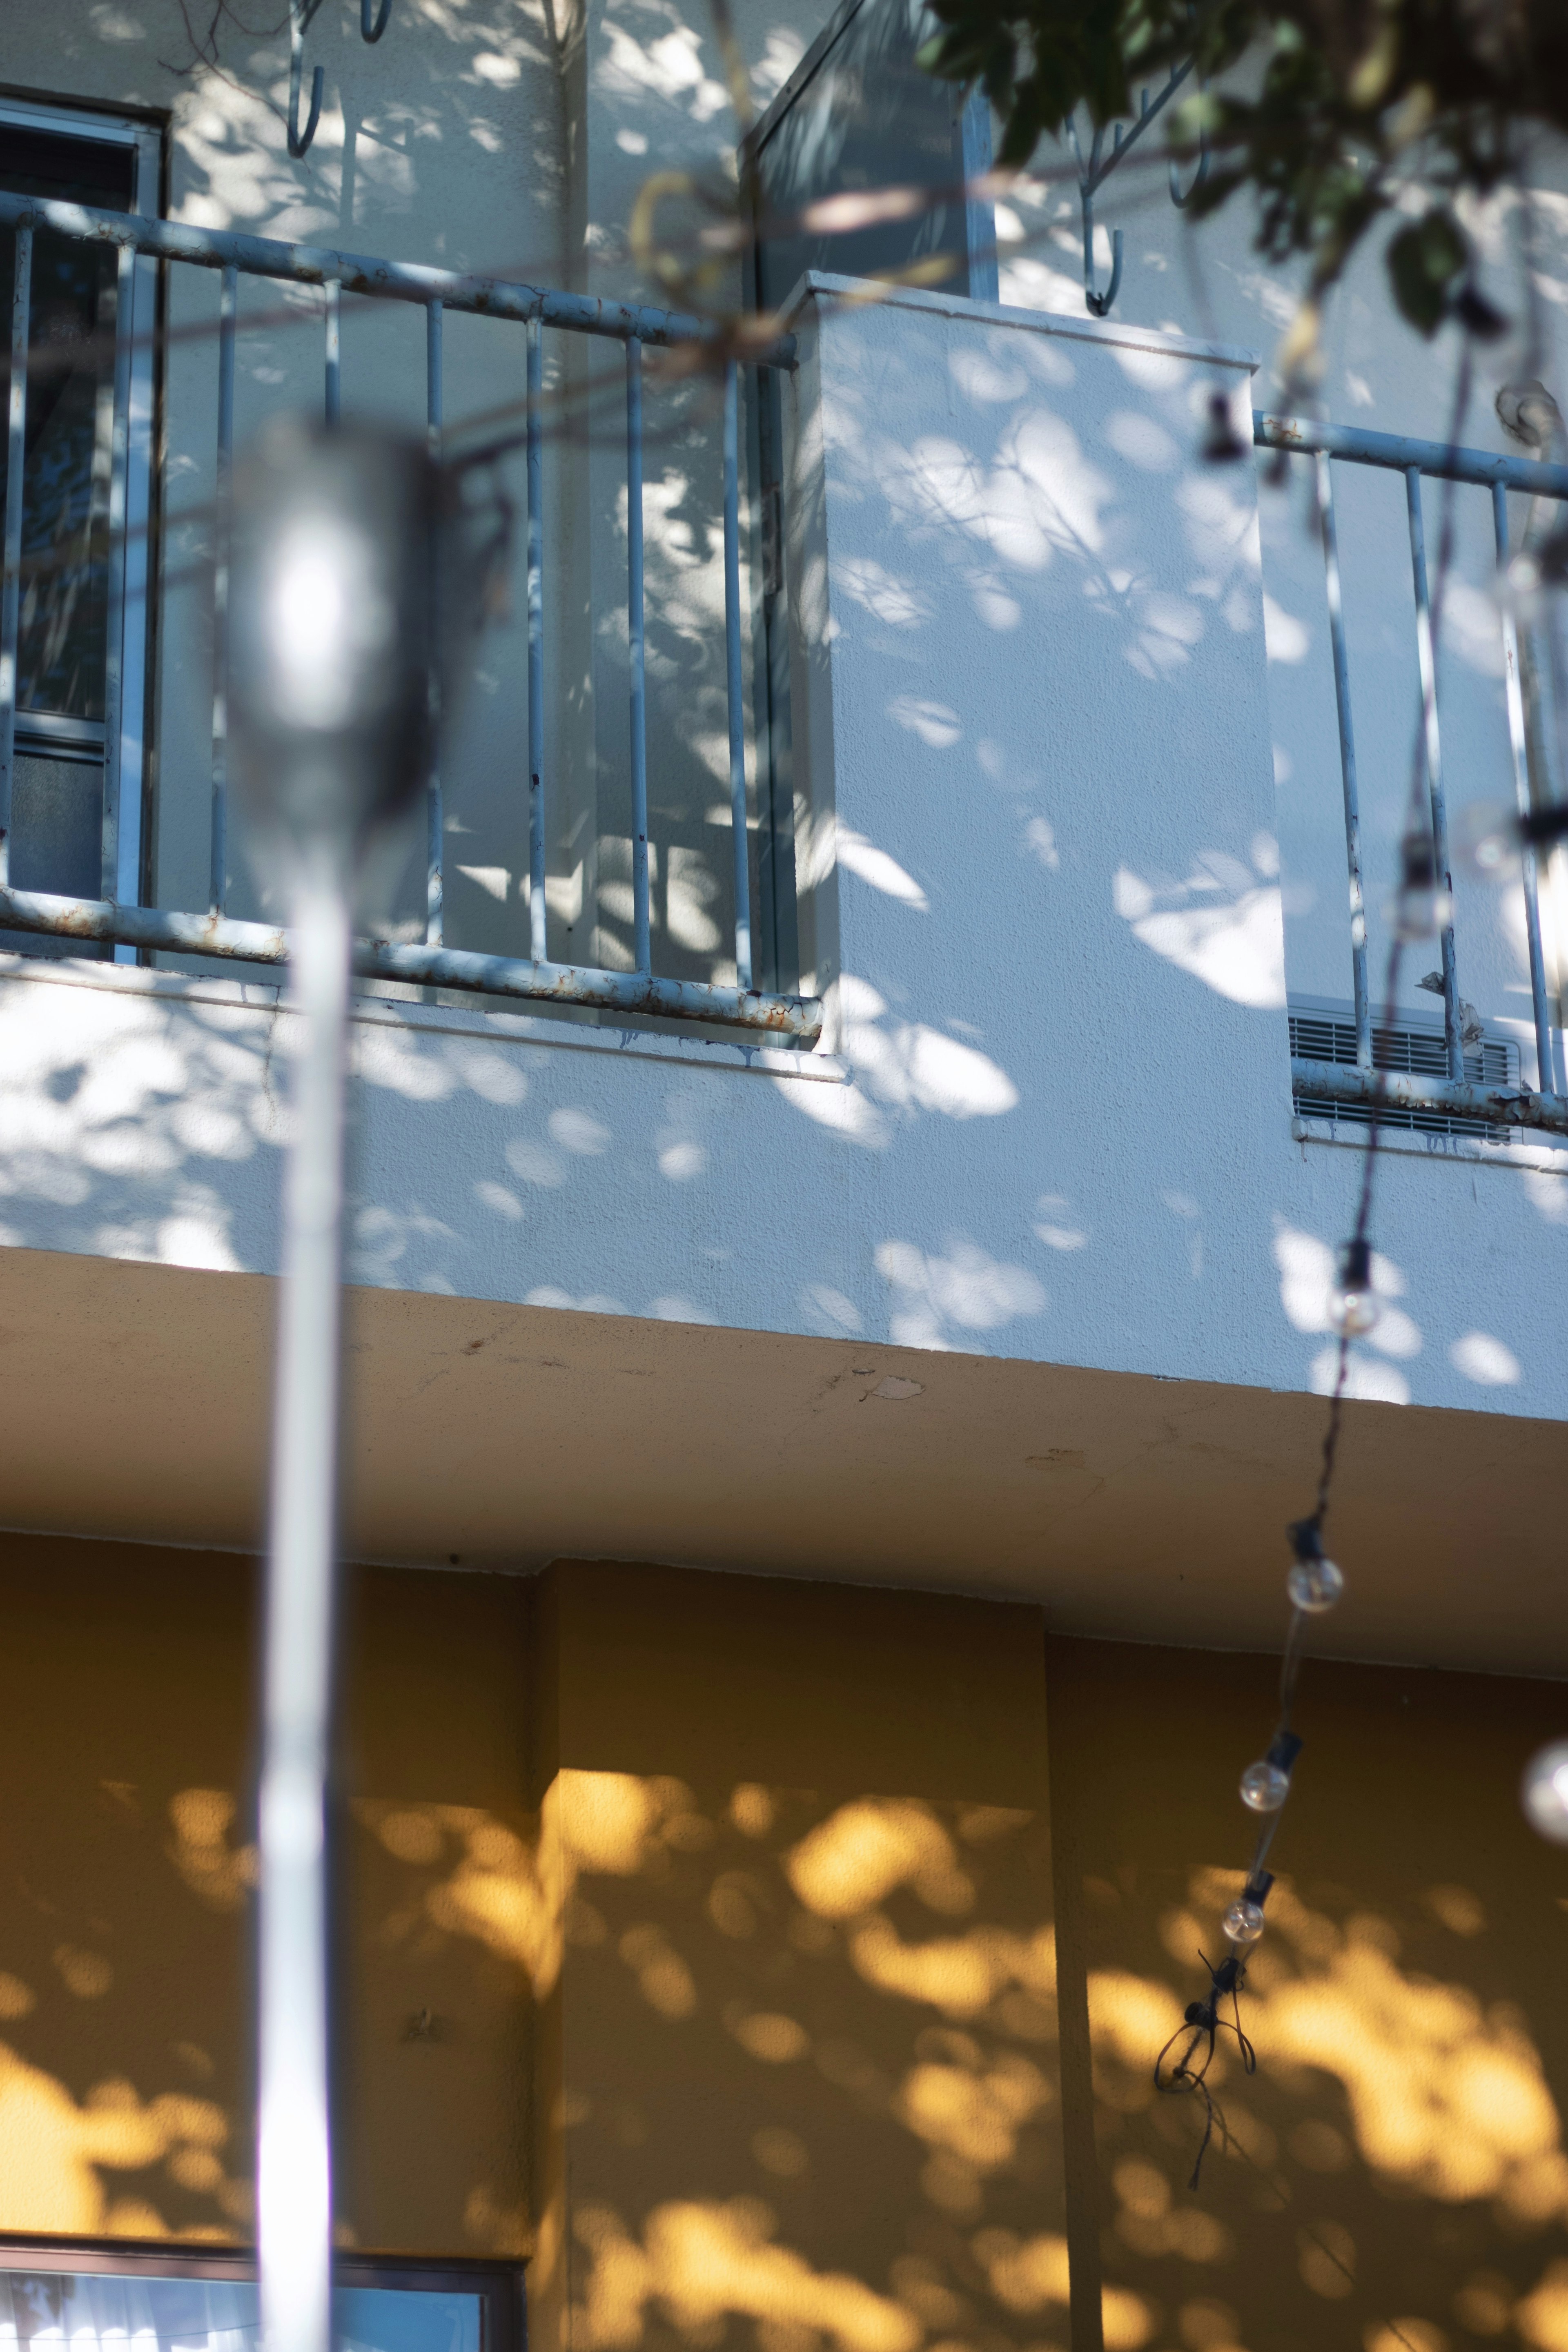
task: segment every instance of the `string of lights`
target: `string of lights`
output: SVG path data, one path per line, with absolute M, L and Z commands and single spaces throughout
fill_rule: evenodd
M 1374 1329 L 1379 1311 L 1371 1231 L 1385 1090 L 1373 1085 L 1353 1229 L 1338 1252 L 1327 1315 L 1337 1338 L 1337 1355 L 1312 1510 L 1285 1529 L 1291 1555 L 1285 1580 L 1289 1612 L 1281 1657 L 1278 1719 L 1268 1748 L 1239 1777 L 1239 1801 L 1258 1827 L 1241 1891 L 1226 1906 L 1219 1926 L 1230 1949 L 1218 1964 L 1199 1953 L 1211 1979 L 1207 1998 L 1188 2004 L 1183 2022 L 1154 2063 L 1154 2085 L 1160 2093 L 1201 2096 L 1206 2120 L 1190 2184 L 1195 2189 L 1216 2123 L 1225 2135 L 1224 2119 L 1206 2081 L 1223 2032 L 1234 2034 L 1245 2074 L 1256 2072 L 1257 2053 L 1241 2023 L 1240 1995 L 1246 1982 L 1246 1956 L 1265 1933 L 1267 1902 L 1276 1877 L 1267 1864 L 1304 1743 L 1292 1720 L 1309 1625 L 1335 1609 L 1346 1591 L 1343 1571 L 1324 1550 L 1323 1537 L 1335 1483 L 1354 1342 Z M 1384 909 L 1390 938 L 1384 985 L 1384 1030 L 1394 1027 L 1400 976 L 1407 946 L 1450 933 L 1454 902 L 1441 799 L 1426 793 L 1442 610 L 1455 549 L 1453 484 L 1445 493 L 1428 641 L 1422 648 L 1420 708 L 1413 751 L 1397 888 Z M 1468 348 L 1459 368 L 1448 443 L 1458 447 L 1472 387 Z M 1562 1836 L 1568 1843 L 1568 1741 L 1552 1752 L 1561 1779 Z

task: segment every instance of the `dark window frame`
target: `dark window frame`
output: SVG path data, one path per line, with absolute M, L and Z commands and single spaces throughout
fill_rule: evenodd
M 486 2257 L 422 2255 L 342 2250 L 334 2258 L 335 2276 L 344 2286 L 480 2295 L 481 2303 L 480 2352 L 528 2352 L 523 2262 Z M 126 2239 L 74 2240 L 52 2236 L 0 2232 L 0 2273 L 241 2280 L 257 2277 L 255 2249 L 164 2240 Z
M 18 710 L 16 730 L 18 753 L 75 763 L 98 764 L 103 774 L 99 895 L 130 906 L 143 903 L 150 839 L 155 587 L 153 542 L 158 507 L 156 492 L 158 380 L 154 331 L 161 299 L 158 265 L 140 257 L 124 267 L 115 390 L 116 495 L 123 516 L 124 536 L 111 562 L 109 657 L 117 679 L 104 725 Z M 131 213 L 157 216 L 163 207 L 163 134 L 162 125 L 143 114 L 0 88 L 0 130 L 123 150 L 131 162 Z M 133 950 L 113 950 L 114 961 L 136 961 Z M 26 951 L 39 952 L 38 942 L 27 940 Z

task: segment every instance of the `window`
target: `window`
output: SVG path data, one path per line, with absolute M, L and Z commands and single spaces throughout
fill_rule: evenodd
M 35 232 L 31 281 L 10 875 L 14 887 L 137 904 L 141 897 L 153 312 L 156 289 L 153 264 L 40 231 Z M 0 189 L 113 211 L 152 211 L 156 201 L 157 135 L 140 124 L 0 100 Z M 16 233 L 0 230 L 0 320 L 11 317 L 16 265 Z M 82 952 L 79 944 L 16 940 L 33 952 Z M 0 437 L 0 495 L 5 490 L 9 451 Z M 0 353 L 8 376 L 8 340 Z
M 1341 1001 L 1292 997 L 1288 1010 L 1291 1059 L 1352 1067 L 1357 1058 L 1353 1008 Z M 1392 1027 L 1374 1018 L 1372 1034 L 1373 1068 L 1447 1080 L 1448 1069 L 1442 1020 L 1404 1016 Z M 1506 1125 L 1432 1108 L 1408 1108 L 1384 1103 L 1378 1111 L 1379 1129 L 1507 1142 L 1511 1132 Z M 1518 1047 L 1511 1041 L 1489 1035 L 1464 1053 L 1465 1080 L 1470 1085 L 1508 1087 L 1519 1085 Z M 1312 1095 L 1298 1085 L 1292 1088 L 1295 1115 L 1362 1128 L 1370 1125 L 1373 1109 L 1368 1102 L 1345 1103 Z
M 6 2246 L 0 2257 L 0 2343 L 17 2351 L 69 2352 L 256 2352 L 260 2340 L 258 2291 L 253 2267 L 246 2258 L 204 2249 L 187 2255 L 129 2253 L 114 2248 L 95 2252 Z M 516 2269 L 475 2263 L 448 2267 L 343 2260 L 334 2305 L 336 2338 L 342 2352 L 521 2352 L 521 2273 Z

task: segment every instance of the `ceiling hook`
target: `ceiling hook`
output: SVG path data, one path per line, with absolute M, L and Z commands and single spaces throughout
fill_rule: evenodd
M 361 0 L 361 26 L 362 38 L 368 44 L 378 42 L 386 29 L 392 8 L 392 0 L 383 0 L 379 12 L 373 21 L 374 0 Z
M 321 0 L 290 0 L 290 67 L 288 149 L 292 159 L 301 160 L 310 148 L 317 130 L 322 103 L 323 70 L 321 66 L 314 68 L 309 116 L 302 134 L 299 127 L 303 65 L 304 29 Z
M 1086 307 L 1093 316 L 1102 319 L 1108 316 L 1119 292 L 1122 276 L 1123 245 L 1121 228 L 1112 231 L 1112 264 L 1110 282 L 1102 292 L 1095 286 L 1093 195 L 1099 179 L 1105 175 L 1100 171 L 1104 130 L 1095 130 L 1089 164 L 1085 167 L 1075 119 L 1068 117 L 1068 133 L 1079 173 L 1083 236 L 1083 270 Z M 1121 142 L 1119 130 L 1114 136 L 1113 156 Z
M 1123 247 L 1122 230 L 1117 228 L 1111 232 L 1112 263 L 1110 280 L 1103 291 L 1097 290 L 1094 284 L 1092 195 L 1083 197 L 1083 242 L 1085 299 L 1090 312 L 1100 320 L 1108 316 L 1117 298 L 1122 276 Z

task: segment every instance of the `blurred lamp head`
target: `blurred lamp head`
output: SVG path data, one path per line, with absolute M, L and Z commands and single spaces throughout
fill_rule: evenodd
M 1532 1826 L 1544 1837 L 1556 1843 L 1568 1843 L 1568 1742 L 1556 1742 L 1540 1749 L 1527 1766 L 1521 1787 L 1522 1807 Z
M 285 416 L 269 423 L 235 468 L 230 603 L 229 729 L 237 787 L 262 856 L 289 867 L 329 858 L 349 875 L 414 812 L 431 772 L 441 655 L 473 601 L 461 593 L 458 502 L 423 442 L 370 425 L 324 426 Z

